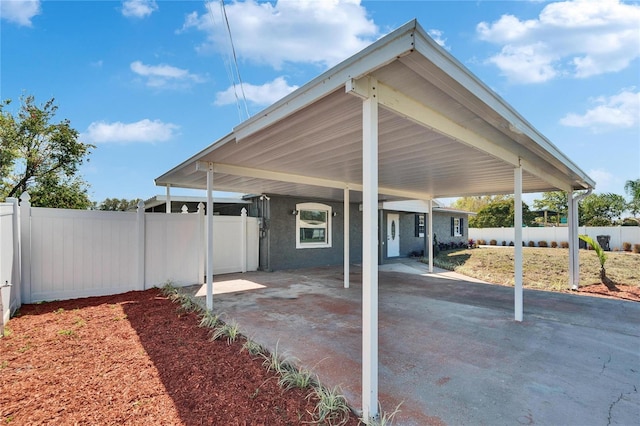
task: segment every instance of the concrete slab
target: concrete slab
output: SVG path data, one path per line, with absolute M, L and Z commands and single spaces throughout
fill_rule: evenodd
M 383 410 L 391 411 L 402 401 L 396 425 L 448 424 L 453 425 L 635 425 L 640 422 L 640 304 L 585 296 L 524 290 L 524 322 L 513 321 L 513 288 L 459 280 L 460 276 L 425 275 L 421 265 L 408 265 L 413 272 L 402 266 L 381 271 L 379 277 L 379 387 Z M 342 289 L 342 267 L 265 273 L 261 272 L 216 276 L 213 287 L 232 280 L 242 280 L 244 291 L 228 292 L 214 296 L 214 312 L 222 312 L 239 323 L 244 333 L 261 344 L 297 359 L 299 364 L 318 373 L 322 382 L 328 386 L 341 385 L 344 394 L 356 409 L 361 405 L 361 274 L 356 267 L 351 275 L 351 289 Z

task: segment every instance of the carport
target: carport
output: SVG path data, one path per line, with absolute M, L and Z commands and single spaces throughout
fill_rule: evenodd
M 521 193 L 560 190 L 568 192 L 570 235 L 570 286 L 578 283 L 577 240 L 577 200 L 573 191 L 592 189 L 596 183 L 503 100 L 428 36 L 415 19 L 382 38 L 367 48 L 321 75 L 255 116 L 235 127 L 231 133 L 156 179 L 156 185 L 171 187 L 207 189 L 207 212 L 213 212 L 212 190 L 260 194 L 294 195 L 325 199 L 362 203 L 363 229 L 362 298 L 362 405 L 364 418 L 377 415 L 378 389 L 378 204 L 383 201 L 424 200 L 431 206 L 434 198 L 490 194 L 515 194 L 515 280 L 514 309 L 516 322 L 523 319 Z M 213 236 L 208 234 L 207 274 L 207 308 L 213 307 L 212 246 Z M 349 237 L 345 231 L 344 287 L 349 287 Z M 433 233 L 428 223 L 428 246 L 432 246 Z M 349 230 L 349 216 L 345 215 L 344 229 Z M 433 270 L 432 255 L 429 251 L 429 271 Z M 213 217 L 208 215 L 210 231 Z

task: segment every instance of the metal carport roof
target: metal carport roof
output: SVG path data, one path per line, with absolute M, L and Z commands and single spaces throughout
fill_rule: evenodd
M 577 241 L 577 204 L 572 191 L 593 188 L 596 183 L 503 100 L 428 36 L 414 19 L 233 129 L 231 133 L 156 179 L 156 185 L 208 189 L 208 211 L 212 211 L 211 190 L 218 190 L 260 194 L 283 194 L 362 202 L 363 279 L 363 313 L 362 406 L 364 419 L 377 415 L 378 377 L 378 340 L 377 211 L 379 202 L 407 199 L 427 200 L 430 214 L 433 198 L 486 194 L 511 193 L 515 194 L 515 319 L 522 321 L 522 214 L 520 201 L 522 192 L 536 192 L 560 189 L 569 192 L 570 241 Z M 207 307 L 212 307 L 212 216 L 208 214 Z M 570 243 L 570 275 L 573 280 L 577 272 L 577 244 Z M 345 254 L 345 287 L 348 287 L 348 258 Z M 345 253 L 349 253 L 348 231 L 344 233 Z M 349 215 L 344 215 L 344 229 L 349 230 Z M 429 213 L 429 239 L 432 244 L 431 217 Z M 433 254 L 429 251 L 431 271 Z

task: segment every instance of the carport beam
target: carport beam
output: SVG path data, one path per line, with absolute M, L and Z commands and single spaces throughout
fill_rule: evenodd
M 166 187 L 166 191 L 165 210 L 166 214 L 170 214 L 171 212 L 171 200 L 170 189 L 171 185 L 167 183 Z
M 514 248 L 515 265 L 514 282 L 514 301 L 515 321 L 521 322 L 523 319 L 523 258 L 522 235 L 522 166 L 514 168 L 514 231 L 515 235 Z
M 349 237 L 350 231 L 350 202 L 349 197 L 350 193 L 348 187 L 344 187 L 344 205 L 343 209 L 344 213 L 344 228 L 343 232 L 344 236 L 344 289 L 349 288 L 350 284 L 349 280 L 350 268 L 349 261 L 350 263 L 350 242 Z
M 363 250 L 362 272 L 363 276 L 363 303 L 362 307 L 363 317 L 362 337 L 363 341 L 362 364 L 362 404 L 363 416 L 365 420 L 376 418 L 378 413 L 378 300 L 378 243 L 377 239 L 378 231 L 378 104 L 376 80 L 371 78 L 368 87 L 368 95 L 363 102 L 363 224 L 362 232 Z
M 207 171 L 207 205 L 206 209 L 207 221 L 207 258 L 206 265 L 207 263 L 206 272 L 206 304 L 207 310 L 211 311 L 213 308 L 213 233 L 213 198 L 212 194 L 213 188 L 213 163 L 209 163 Z

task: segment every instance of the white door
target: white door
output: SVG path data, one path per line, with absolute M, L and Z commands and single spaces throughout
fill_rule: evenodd
M 399 236 L 400 232 L 399 223 L 399 214 L 387 214 L 387 257 L 398 257 L 400 254 L 400 240 Z

